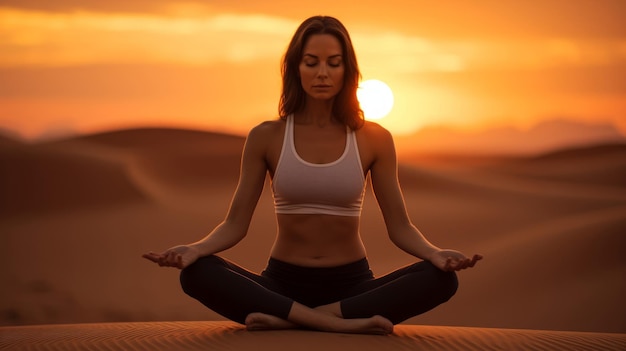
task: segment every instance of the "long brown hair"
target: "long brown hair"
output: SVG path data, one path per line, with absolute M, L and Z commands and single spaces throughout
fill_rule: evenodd
M 333 115 L 337 119 L 355 131 L 364 125 L 364 115 L 358 102 L 356 93 L 361 76 L 358 65 L 354 48 L 347 30 L 343 24 L 334 17 L 326 16 L 315 16 L 307 19 L 298 27 L 283 57 L 281 68 L 283 85 L 279 105 L 279 112 L 280 118 L 284 119 L 289 115 L 301 111 L 304 107 L 306 94 L 301 85 L 299 74 L 299 66 L 302 59 L 304 46 L 311 35 L 320 34 L 331 34 L 341 43 L 344 66 L 344 78 L 343 87 L 335 98 L 333 106 Z

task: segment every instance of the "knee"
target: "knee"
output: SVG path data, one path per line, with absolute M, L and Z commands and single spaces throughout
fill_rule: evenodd
M 432 266 L 437 270 L 439 283 L 439 287 L 441 290 L 441 296 L 446 299 L 443 301 L 448 301 L 456 293 L 459 287 L 459 281 L 457 277 L 455 272 L 445 272 L 436 267 Z
M 206 280 L 210 280 L 213 271 L 219 266 L 223 264 L 219 257 L 212 255 L 210 256 L 202 257 L 192 264 L 182 270 L 180 274 L 180 283 L 182 288 L 185 293 L 193 297 Z
M 442 301 L 440 302 L 446 302 L 455 295 L 458 289 L 458 280 L 457 276 L 455 272 L 449 272 L 443 271 L 433 265 L 432 263 L 428 262 L 428 269 L 431 273 L 432 279 L 432 284 L 433 288 L 437 290 L 436 295 L 440 297 Z
M 457 276 L 455 272 L 442 272 L 444 276 L 442 279 L 442 294 L 445 298 L 444 302 L 447 301 L 455 295 L 458 289 L 458 280 Z

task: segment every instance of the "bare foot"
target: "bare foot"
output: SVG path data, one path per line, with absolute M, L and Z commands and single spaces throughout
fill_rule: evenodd
M 333 304 L 329 304 L 316 307 L 314 309 L 318 311 L 323 312 L 332 316 L 340 318 L 344 318 L 341 312 L 341 308 L 339 303 L 331 303 Z
M 350 319 L 346 319 L 336 318 L 337 323 L 335 326 L 321 329 L 325 331 L 332 332 L 360 334 L 387 335 L 393 333 L 393 324 L 387 319 L 381 316 L 375 316 L 370 318 Z M 261 313 L 250 313 L 245 320 L 246 329 L 250 331 L 273 330 L 298 329 L 298 325 L 275 316 Z
M 342 319 L 342 325 L 335 331 L 346 333 L 366 334 L 383 335 L 387 335 L 393 333 L 393 329 L 394 327 L 392 322 L 385 318 L 377 315 L 370 318 L 354 319 Z
M 288 321 L 275 316 L 261 313 L 250 313 L 246 318 L 245 323 L 246 329 L 250 331 L 268 330 L 272 330 L 295 329 L 299 326 Z
M 316 307 L 315 310 L 325 313 L 331 316 L 339 318 L 341 320 L 339 328 L 340 328 L 339 332 L 386 335 L 393 333 L 393 324 L 387 319 L 381 316 L 375 316 L 370 318 L 356 319 L 344 319 L 341 312 L 341 308 L 339 302 Z

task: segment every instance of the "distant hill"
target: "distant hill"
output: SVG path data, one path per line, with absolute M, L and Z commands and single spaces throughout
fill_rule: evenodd
M 212 132 L 199 130 L 167 128 L 133 128 L 131 129 L 123 129 L 70 137 L 52 141 L 38 143 L 38 145 L 59 145 L 71 143 L 85 143 L 123 149 L 131 149 L 137 151 L 162 151 L 172 147 L 193 149 L 197 148 L 214 150 L 218 147 L 222 152 L 228 150 L 229 146 L 241 147 L 245 138 L 229 134 Z
M 501 173 L 513 174 L 528 179 L 539 179 L 562 182 L 570 182 L 592 184 L 603 186 L 613 186 L 621 188 L 626 187 L 626 142 L 621 143 L 610 143 L 586 146 L 570 147 L 527 157 L 514 157 L 497 161 L 485 167 Z
M 539 154 L 565 148 L 617 142 L 626 142 L 626 137 L 614 126 L 610 124 L 599 124 L 585 123 L 566 120 L 553 120 L 540 123 L 528 130 L 522 130 L 510 127 L 471 132 L 461 131 L 445 127 L 427 127 L 410 136 L 396 137 L 396 143 L 400 153 L 449 153 L 498 155 L 507 154 Z
M 608 157 L 613 156 L 626 161 L 626 140 L 622 143 L 610 143 L 586 146 L 578 147 L 571 147 L 552 151 L 531 157 L 528 159 L 534 161 L 543 161 L 552 162 L 566 160 L 575 160 L 579 161 L 584 160 L 592 160 L 601 157 Z
M 152 196 L 144 185 L 146 181 L 160 186 L 176 188 L 236 183 L 244 138 L 225 134 L 189 130 L 158 128 L 144 128 L 112 131 L 32 144 L 18 142 L 6 137 L 0 137 L 0 217 L 18 214 L 52 212 L 117 205 L 124 203 L 150 200 Z
M 245 139 L 239 136 L 192 130 L 157 128 L 144 128 L 113 131 L 73 137 L 60 140 L 31 144 L 19 142 L 8 137 L 0 137 L 0 212 L 6 216 L 17 214 L 65 211 L 90 207 L 116 206 L 122 203 L 153 201 L 156 191 L 166 190 L 175 193 L 198 193 L 199 189 L 234 188 L 238 178 L 241 154 Z M 470 168 L 482 167 L 503 174 L 539 179 L 617 186 L 623 186 L 626 178 L 626 142 L 570 147 L 530 156 L 501 157 L 477 156 L 460 153 L 446 157 L 400 157 L 400 177 L 409 188 L 412 184 L 429 189 L 468 189 L 466 185 L 460 185 L 429 171 L 433 165 L 463 165 Z
M 0 149 L 6 147 L 13 146 L 17 146 L 22 144 L 22 142 L 18 139 L 3 133 L 0 130 Z
M 115 206 L 121 203 L 147 201 L 149 197 L 136 185 L 128 174 L 126 166 L 121 160 L 107 160 L 88 153 L 79 154 L 68 149 L 56 149 L 26 145 L 19 147 L 0 145 L 0 217 L 38 213 L 55 213 L 97 207 Z

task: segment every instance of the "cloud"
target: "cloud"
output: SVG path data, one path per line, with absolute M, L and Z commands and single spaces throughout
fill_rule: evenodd
M 169 14 L 130 12 L 105 12 L 78 10 L 67 12 L 50 12 L 0 7 L 0 52 L 0 66 L 34 65 L 43 66 L 56 66 L 121 63 L 164 63 L 206 65 L 222 62 L 252 62 L 256 60 L 278 61 L 299 21 L 284 17 L 259 13 L 223 12 L 205 10 L 191 11 L 201 5 L 195 2 L 177 4 L 165 0 L 156 2 L 156 6 L 171 9 Z M 552 36 L 518 38 L 482 37 L 435 37 L 417 33 L 413 30 L 404 31 L 375 22 L 350 26 L 360 62 L 375 71 L 385 70 L 389 74 L 429 72 L 456 72 L 474 69 L 535 69 L 549 67 L 603 65 L 620 64 L 626 61 L 626 39 L 622 37 L 597 38 L 593 37 L 579 38 Z M 86 8 L 97 9 L 97 2 L 66 1 L 59 3 L 60 8 Z M 45 7 L 41 1 L 27 1 L 25 7 Z M 241 11 L 242 4 L 231 5 Z M 121 6 L 121 1 L 108 6 Z M 435 11 L 427 7 L 424 11 Z
M 246 61 L 279 57 L 285 47 L 291 33 L 295 30 L 297 23 L 280 17 L 250 14 L 246 15 L 222 14 L 198 18 L 175 18 L 142 14 L 109 14 L 89 12 L 53 13 L 7 9 L 0 9 L 0 34 L 4 39 L 0 47 L 3 54 L 0 58 L 0 64 L 5 66 L 18 65 L 42 65 L 46 66 L 107 63 L 167 62 L 193 64 L 206 64 L 218 61 Z
M 514 41 L 490 38 L 458 39 L 436 39 L 409 35 L 397 32 L 375 32 L 364 30 L 356 30 L 352 35 L 360 61 L 368 66 L 369 62 L 384 63 L 384 70 L 389 73 L 458 72 L 469 70 L 491 71 L 514 70 L 539 70 L 569 67 L 575 68 L 611 66 L 622 66 L 626 64 L 626 39 L 597 39 L 591 38 L 583 39 L 561 38 L 532 38 Z
M 397 32 L 376 32 L 355 30 L 352 35 L 353 41 L 360 60 L 365 66 L 369 66 L 371 62 L 377 63 L 384 62 L 387 72 L 408 73 L 428 71 L 459 71 L 465 69 L 465 60 L 462 50 L 455 48 L 444 42 L 430 40 L 424 37 L 407 35 Z
M 0 9 L 0 33 L 5 39 L 0 47 L 6 54 L 0 57 L 0 65 L 8 66 L 25 65 L 55 66 L 112 63 L 170 63 L 207 65 L 217 62 L 241 62 L 268 59 L 278 62 L 299 22 L 283 18 L 257 14 L 222 14 L 200 17 L 168 17 L 144 14 L 110 14 L 89 12 L 53 13 L 7 9 Z M 464 68 L 463 58 L 456 52 L 423 38 L 389 31 L 357 31 L 353 35 L 360 48 L 359 55 L 366 59 L 382 62 L 391 60 L 393 64 L 389 66 L 396 72 L 407 72 L 428 70 L 443 71 L 456 71 Z
M 172 3 L 172 0 L 134 0 L 130 1 L 122 0 L 109 0 L 105 1 L 97 0 L 57 0 L 53 1 L 45 0 L 3 0 L 3 6 L 19 9 L 53 12 L 69 12 L 79 10 L 83 10 L 99 12 L 154 12 Z

